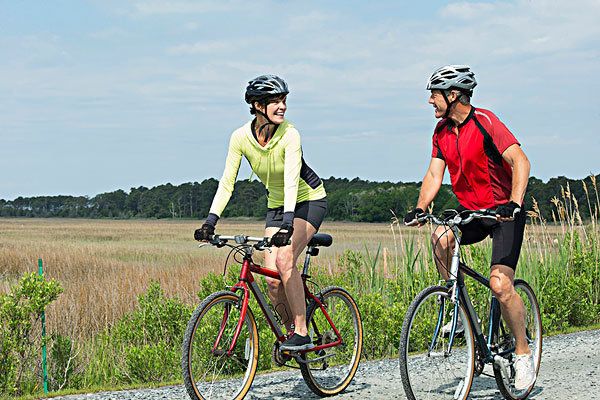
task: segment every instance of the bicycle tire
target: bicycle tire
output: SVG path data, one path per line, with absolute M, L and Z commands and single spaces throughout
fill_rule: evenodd
M 534 292 L 528 283 L 521 279 L 515 279 L 514 284 L 515 290 L 523 299 L 527 315 L 526 318 L 526 332 L 531 352 L 533 353 L 534 366 L 537 376 L 540 367 L 542 350 L 542 323 L 540 310 L 538 302 Z M 535 382 L 525 391 L 521 392 L 517 392 L 512 385 L 514 378 L 514 371 L 511 365 L 510 370 L 511 377 L 505 377 L 501 368 L 495 362 L 493 368 L 495 379 L 498 387 L 503 396 L 507 399 L 514 400 L 521 400 L 527 398 L 535 386 Z M 514 342 L 512 334 L 507 333 L 509 337 L 503 341 Z M 498 332 L 495 332 L 494 342 L 498 343 Z M 507 325 L 503 321 L 502 324 Z
M 475 357 L 476 345 L 470 323 L 463 305 L 459 304 L 459 315 L 464 328 L 463 337 L 455 336 L 452 353 L 448 356 L 445 350 L 447 346 L 444 336 L 438 330 L 438 337 L 435 342 L 439 347 L 439 351 L 430 352 L 429 350 L 437 325 L 443 326 L 453 311 L 454 305 L 450 300 L 450 293 L 448 288 L 440 286 L 431 286 L 421 291 L 415 298 L 407 310 L 403 323 L 399 349 L 399 363 L 402 382 L 408 400 L 437 399 L 466 399 L 469 394 L 475 373 Z M 460 368 L 451 368 L 450 363 L 454 361 L 464 363 Z M 442 321 L 437 322 L 441 311 Z M 443 382 L 444 377 L 452 382 Z
M 316 394 L 323 397 L 339 394 L 348 387 L 355 375 L 359 364 L 362 351 L 363 332 L 361 316 L 355 301 L 344 288 L 330 286 L 321 291 L 319 297 L 336 328 L 342 337 L 342 344 L 316 352 L 308 352 L 303 355 L 299 363 L 303 378 L 310 389 Z M 307 309 L 307 325 L 315 346 L 337 340 L 337 337 L 318 304 L 313 299 Z M 312 364 L 305 362 L 315 360 Z M 321 357 L 327 357 L 321 360 L 316 360 Z
M 189 396 L 193 400 L 233 399 L 238 400 L 243 398 L 248 392 L 252 383 L 257 370 L 259 351 L 257 326 L 253 315 L 249 307 L 239 336 L 232 354 L 228 354 L 234 331 L 241 316 L 239 306 L 241 298 L 231 291 L 220 291 L 209 295 L 196 309 L 189 320 L 182 345 L 182 370 L 185 386 Z

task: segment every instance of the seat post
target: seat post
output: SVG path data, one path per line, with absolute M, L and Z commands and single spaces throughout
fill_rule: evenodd
M 313 247 L 311 246 L 309 246 L 306 253 L 302 275 L 304 275 L 308 276 L 308 270 L 310 262 L 310 259 Z

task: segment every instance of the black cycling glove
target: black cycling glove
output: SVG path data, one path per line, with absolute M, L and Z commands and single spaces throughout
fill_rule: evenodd
M 496 210 L 496 215 L 497 215 L 502 218 L 515 218 L 517 214 L 521 211 L 521 206 L 515 202 L 511 200 L 508 204 L 500 205 Z
M 211 240 L 215 232 L 215 227 L 217 222 L 219 218 L 216 214 L 209 213 L 209 214 L 204 224 L 198 229 L 194 233 L 194 239 L 200 241 L 206 241 Z
M 409 212 L 405 215 L 404 220 L 405 225 L 412 225 L 416 223 L 416 219 L 418 215 L 422 214 L 425 212 L 420 208 L 415 208 Z
M 291 238 L 293 234 L 293 226 L 288 223 L 284 223 L 276 233 L 272 236 L 271 240 L 271 244 L 277 247 L 281 247 L 289 245 Z

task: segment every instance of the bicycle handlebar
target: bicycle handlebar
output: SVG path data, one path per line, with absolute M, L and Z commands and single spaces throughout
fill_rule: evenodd
M 244 235 L 233 235 L 235 236 L 219 235 L 215 234 L 207 243 L 219 247 L 226 245 L 230 241 L 235 241 L 235 243 L 241 245 L 245 245 L 250 243 L 254 243 L 253 246 L 257 249 L 262 249 L 267 248 L 272 246 L 270 242 L 270 238 L 266 237 L 255 237 Z
M 428 213 L 419 214 L 416 219 L 420 223 L 428 221 L 431 221 L 438 225 L 444 225 L 451 226 L 464 225 L 470 222 L 474 219 L 484 219 L 497 220 L 496 210 L 482 209 L 480 210 L 466 210 L 459 212 L 455 210 L 446 210 L 449 211 L 454 211 L 455 214 L 445 218 L 442 218 L 432 214 Z M 469 213 L 465 218 L 461 215 L 466 213 Z

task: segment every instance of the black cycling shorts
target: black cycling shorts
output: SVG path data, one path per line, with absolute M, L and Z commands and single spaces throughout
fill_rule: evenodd
M 294 217 L 302 219 L 308 222 L 318 230 L 327 213 L 327 202 L 326 197 L 322 199 L 302 202 L 296 204 Z M 266 227 L 281 227 L 283 220 L 283 213 L 284 215 L 283 207 L 277 207 L 279 208 L 268 209 L 266 217 Z
M 476 219 L 465 225 L 459 226 L 462 233 L 461 245 L 466 245 L 479 242 L 489 236 L 492 238 L 492 253 L 491 266 L 499 264 L 508 266 L 515 270 L 519 257 L 523 240 L 526 218 L 526 211 L 522 208 L 513 221 L 502 222 L 485 219 Z

